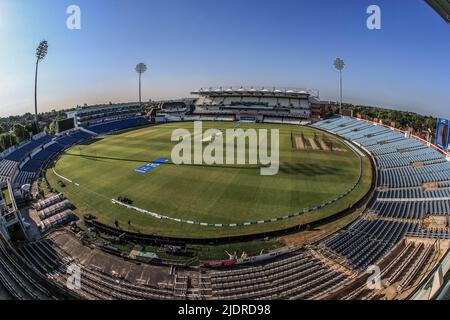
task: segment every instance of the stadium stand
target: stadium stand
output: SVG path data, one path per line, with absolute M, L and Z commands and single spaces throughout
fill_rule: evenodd
M 15 161 L 16 162 L 20 162 L 25 158 L 34 150 L 51 141 L 51 137 L 47 135 L 44 136 L 36 140 L 32 140 L 25 144 L 21 146 L 15 151 L 6 157 L 7 160 Z
M 141 113 L 142 109 L 139 103 L 127 103 L 125 104 L 117 104 L 101 105 L 91 106 L 83 108 L 78 108 L 73 111 L 67 112 L 67 118 L 74 118 L 77 127 L 82 127 L 86 128 L 95 125 L 133 117 Z
M 53 156 L 65 149 L 75 144 L 80 143 L 88 139 L 92 138 L 92 135 L 86 132 L 79 130 L 77 130 L 56 138 L 46 135 L 43 136 L 38 139 L 30 141 L 20 146 L 13 152 L 4 159 L 0 161 L 0 182 L 4 181 L 8 178 L 13 179 L 14 184 L 20 186 L 31 183 L 38 173 L 48 162 Z M 16 170 L 20 168 L 17 173 L 16 175 Z
M 92 135 L 84 131 L 83 131 L 80 130 L 73 133 L 71 133 L 71 137 L 75 139 L 76 139 L 77 143 L 87 140 L 93 137 L 92 136 Z
M 18 163 L 14 161 L 5 159 L 0 161 L 0 176 L 5 177 L 11 177 L 16 169 L 18 165 Z
M 350 118 L 337 118 L 316 123 L 315 126 L 341 136 L 363 146 L 372 153 L 378 168 L 378 186 L 372 203 L 366 211 L 378 217 L 376 221 L 368 221 L 363 218 L 353 225 L 327 241 L 326 245 L 333 250 L 349 259 L 356 267 L 363 268 L 374 261 L 392 247 L 406 235 L 426 236 L 432 238 L 448 238 L 448 229 L 423 230 L 421 225 L 425 215 L 449 215 L 450 211 L 449 201 L 450 197 L 449 171 L 450 165 L 441 153 L 418 141 L 407 138 L 401 133 L 389 128 Z M 360 257 L 362 249 L 371 252 L 373 246 L 375 254 L 371 253 L 364 261 Z
M 22 168 L 23 171 L 30 172 L 37 172 L 43 167 L 44 163 L 42 160 L 36 159 L 29 159 Z
M 149 124 L 148 120 L 143 117 L 132 117 L 134 118 L 121 119 L 121 120 L 104 123 L 88 127 L 87 129 L 94 132 L 99 134 L 106 133 L 123 130 L 130 128 L 147 125 Z
M 397 289 L 400 291 L 407 288 L 413 284 L 427 268 L 426 266 L 431 262 L 438 252 L 436 241 L 427 243 L 402 240 L 395 248 L 395 254 L 386 257 L 387 265 L 383 268 L 380 279 L 384 279 L 384 285 L 389 286 L 393 284 L 398 284 Z M 378 299 L 383 298 L 378 292 L 378 290 L 369 290 L 365 282 L 362 286 L 358 286 L 350 290 L 343 295 L 340 299 L 347 300 L 357 299 L 359 300 Z
M 273 89 L 249 87 L 249 88 L 240 87 L 240 88 L 218 88 L 200 89 L 191 93 L 199 97 L 195 103 L 196 112 L 203 113 L 220 113 L 218 114 L 228 113 L 237 114 L 250 111 L 258 115 L 277 116 L 284 116 L 295 115 L 306 120 L 310 115 L 310 109 L 311 103 L 319 94 L 313 90 L 303 89 L 271 88 Z
M 19 249 L 19 253 L 30 263 L 37 272 L 50 275 L 53 280 L 61 282 L 62 284 L 66 283 L 68 277 L 67 266 L 76 263 L 82 271 L 83 275 L 81 279 L 81 287 L 78 293 L 85 299 L 98 300 L 98 299 L 107 300 L 117 299 L 122 300 L 136 300 L 147 299 L 152 300 L 171 299 L 175 298 L 173 285 L 155 287 L 148 284 L 134 284 L 123 279 L 119 279 L 103 272 L 77 263 L 70 255 L 52 241 L 48 239 L 38 241 L 26 244 Z
M 341 256 L 345 257 L 350 265 L 362 271 L 389 251 L 408 232 L 415 232 L 419 230 L 421 224 L 382 220 L 381 219 L 372 221 L 361 219 L 347 229 L 336 235 L 330 239 L 325 243 L 329 248 Z
M 51 293 L 41 285 L 40 280 L 30 271 L 31 267 L 24 262 L 17 258 L 11 246 L 5 241 L 0 234 L 0 279 L 7 290 L 18 300 L 47 300 L 54 299 L 55 295 Z
M 20 171 L 16 177 L 13 182 L 14 182 L 15 185 L 22 186 L 26 184 L 31 184 L 37 173 L 33 172 Z
M 233 300 L 240 299 L 314 299 L 314 297 L 325 292 L 330 291 L 343 284 L 349 279 L 343 274 L 327 267 L 307 252 L 303 252 L 287 258 L 260 266 L 237 270 L 213 272 L 202 278 L 202 283 L 210 283 L 212 295 L 212 299 L 229 299 Z

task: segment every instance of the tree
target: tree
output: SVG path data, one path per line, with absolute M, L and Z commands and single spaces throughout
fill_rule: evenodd
M 62 118 L 60 114 L 58 114 L 53 120 L 45 131 L 49 134 L 53 135 L 56 134 L 57 128 L 57 124 Z
M 28 122 L 25 127 L 26 127 L 27 132 L 30 132 L 34 135 L 38 133 L 38 131 L 35 123 L 34 121 L 32 122 Z
M 17 142 L 21 142 L 28 139 L 28 133 L 26 129 L 26 127 L 21 124 L 17 123 L 15 123 L 12 128 L 12 130 L 16 138 Z
M 13 146 L 17 143 L 15 135 L 8 132 L 9 133 L 4 133 L 0 135 L 0 148 L 3 150 L 5 150 Z

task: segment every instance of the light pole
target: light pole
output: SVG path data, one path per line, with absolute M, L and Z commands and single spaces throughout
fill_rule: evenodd
M 36 50 L 36 55 L 37 61 L 36 59 L 35 79 L 35 117 L 36 129 L 39 133 L 38 115 L 37 106 L 37 86 L 38 72 L 38 68 L 40 61 L 44 59 L 47 53 L 48 47 L 48 43 L 46 40 L 42 40 L 44 41 L 41 41 Z
M 339 58 L 336 58 L 334 61 L 334 67 L 339 71 L 340 77 L 340 109 L 339 113 L 342 114 L 342 105 L 343 98 L 342 79 L 342 72 L 345 66 L 345 64 L 343 60 Z
M 147 66 L 143 63 L 139 63 L 138 65 L 137 63 L 135 70 L 139 75 L 139 102 L 140 106 L 142 106 L 141 97 L 141 75 L 147 70 Z

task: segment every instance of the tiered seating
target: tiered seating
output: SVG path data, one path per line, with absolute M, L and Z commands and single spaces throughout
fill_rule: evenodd
M 431 238 L 446 238 L 448 233 L 443 229 L 421 230 L 421 221 L 426 214 L 441 215 L 448 215 L 450 211 L 449 201 L 450 197 L 450 165 L 440 153 L 417 141 L 405 138 L 403 134 L 388 128 L 349 118 L 337 118 L 317 123 L 313 126 L 324 129 L 360 144 L 372 153 L 378 166 L 379 172 L 378 188 L 375 194 L 375 200 L 366 211 L 381 218 L 376 220 L 369 220 L 361 219 L 345 230 L 335 235 L 324 242 L 328 248 L 346 258 L 349 263 L 362 270 L 378 260 L 407 234 L 420 235 L 425 235 Z
M 71 136 L 79 142 L 81 142 L 89 139 L 93 137 L 92 135 L 84 131 L 80 131 L 82 130 L 71 133 Z
M 181 116 L 171 115 L 167 115 L 165 119 L 167 120 L 165 121 L 172 122 L 177 122 L 182 121 L 182 117 Z
M 46 289 L 43 286 L 42 282 L 36 274 L 32 272 L 32 268 L 26 262 L 19 260 L 10 244 L 0 235 L 0 278 L 2 285 L 2 290 L 5 289 L 18 300 L 47 300 L 56 298 L 55 293 L 51 293 Z
M 66 136 L 61 137 L 56 140 L 58 144 L 62 146 L 64 149 L 69 147 L 77 143 L 78 142 L 76 138 L 73 138 L 73 137 L 69 135 L 64 135 Z
M 361 218 L 343 230 L 321 241 L 322 249 L 336 253 L 323 259 L 334 259 L 360 271 L 365 271 L 368 266 L 378 262 L 385 255 L 393 249 L 406 235 L 430 238 L 450 239 L 449 228 L 423 230 L 421 222 L 425 215 L 448 215 L 450 211 L 450 167 L 441 155 L 418 142 L 406 138 L 400 133 L 387 128 L 348 118 L 337 118 L 314 124 L 319 128 L 325 129 L 360 144 L 372 153 L 378 165 L 379 179 L 374 200 Z M 341 269 L 335 270 L 328 267 L 314 251 L 300 251 L 262 265 L 225 271 L 208 272 L 203 279 L 206 287 L 202 288 L 214 299 L 312 299 L 320 297 L 347 283 L 351 279 Z M 172 299 L 177 286 L 160 288 L 133 284 L 82 266 L 83 271 L 81 296 L 96 299 Z M 432 245 L 423 243 L 406 246 L 384 272 L 383 277 L 398 284 L 401 289 L 413 284 L 417 274 L 432 257 L 434 250 Z M 47 243 L 39 242 L 23 246 L 21 253 L 36 269 L 50 277 L 55 277 L 64 283 L 66 278 L 64 258 Z M 88 138 L 82 133 L 60 138 L 55 144 L 40 152 L 26 165 L 33 166 L 33 162 L 45 161 L 54 152 Z M 125 129 L 124 124 L 128 119 L 95 126 L 102 133 Z
M 425 149 L 418 149 L 413 152 L 403 153 L 396 153 L 377 156 L 377 161 L 378 165 L 382 168 L 393 168 L 411 165 L 411 164 L 416 163 L 426 162 L 437 163 L 443 163 L 446 161 L 440 153 L 430 148 Z
M 173 289 L 169 287 L 155 287 L 148 285 L 137 285 L 101 272 L 79 265 L 82 271 L 81 284 L 81 289 L 77 292 L 87 299 L 104 299 L 109 300 L 113 299 L 134 300 L 139 299 L 146 300 L 157 299 L 161 300 L 174 299 L 173 293 Z M 67 265 L 72 264 L 73 260 L 69 255 L 58 248 L 49 240 L 45 239 L 37 242 L 27 244 L 19 249 L 19 253 L 39 272 L 53 279 L 65 284 L 69 275 L 67 272 Z
M 16 177 L 13 183 L 19 186 L 22 186 L 26 184 L 31 184 L 32 180 L 35 178 L 36 174 L 37 173 L 33 172 L 20 171 Z
M 265 104 L 266 104 L 271 107 L 273 107 L 277 106 L 278 103 L 277 98 L 269 97 L 263 97 L 260 99 L 260 103 Z
M 43 168 L 47 163 L 47 162 L 55 153 L 59 152 L 62 148 L 59 144 L 55 143 L 46 148 L 41 150 L 32 157 L 34 158 L 29 159 L 22 168 L 21 171 L 27 172 L 20 177 L 23 178 L 28 178 L 32 176 L 31 173 L 35 174 L 37 172 Z
M 419 243 L 402 241 L 396 248 L 395 254 L 387 257 L 388 264 L 382 269 L 381 278 L 385 280 L 386 285 L 394 285 L 399 292 L 408 286 L 412 285 L 420 279 L 421 272 L 432 259 L 435 255 L 436 251 L 435 245 L 431 243 L 425 244 L 420 242 Z M 343 299 L 348 300 L 377 299 L 381 298 L 377 296 L 377 290 L 370 290 L 365 283 L 361 286 L 347 294 Z
M 53 144 L 46 148 L 41 150 L 32 157 L 32 159 L 28 160 L 22 168 L 21 171 L 24 171 L 30 173 L 35 173 L 37 172 L 44 167 L 48 160 L 55 154 L 61 150 L 62 150 L 62 147 L 57 143 L 53 143 Z
M 447 227 L 447 229 L 443 229 L 431 228 L 432 229 L 422 230 L 418 231 L 407 234 L 412 236 L 419 237 L 430 238 L 437 239 L 449 239 L 450 241 L 450 231 Z
M 266 123 L 282 124 L 283 122 L 283 118 L 281 117 L 264 117 L 264 118 L 263 122 Z
M 41 170 L 54 155 L 66 148 L 74 144 L 78 143 L 87 139 L 91 137 L 91 135 L 81 131 L 77 131 L 79 132 L 72 133 L 59 138 L 53 143 L 45 148 L 42 149 L 38 152 L 29 160 L 25 164 L 22 168 L 16 179 L 16 184 L 30 183 L 35 176 L 37 172 Z
M 26 157 L 34 150 L 43 145 L 50 142 L 51 141 L 51 137 L 47 135 L 46 135 L 41 138 L 36 140 L 32 140 L 19 148 L 8 156 L 5 158 L 12 161 L 20 162 Z
M 326 244 L 329 248 L 344 257 L 357 269 L 363 270 L 373 263 L 374 263 L 388 251 L 409 232 L 414 232 L 419 230 L 421 224 L 400 222 L 395 221 L 379 220 L 368 221 L 363 219 L 343 231 L 337 236 L 335 236 L 327 241 Z
M 215 106 L 223 104 L 225 98 L 223 97 L 215 97 L 212 102 L 211 105 L 217 105 Z
M 143 117 L 138 117 L 134 118 L 131 118 L 123 119 L 106 123 L 104 123 L 92 126 L 86 129 L 95 132 L 99 134 L 103 133 L 107 133 L 126 129 L 139 126 L 143 126 L 149 124 L 148 120 Z
M 388 283 L 392 283 L 399 282 L 400 284 L 397 290 L 400 290 L 410 284 L 422 266 L 427 262 L 434 250 L 434 244 L 428 244 L 418 243 L 407 247 L 404 254 L 401 258 L 401 263 L 397 264 L 393 267 L 386 271 L 384 275 L 387 280 L 388 278 Z
M 22 167 L 21 171 L 32 172 L 37 172 L 41 170 L 44 164 L 45 163 L 41 160 L 35 159 L 30 159 L 30 160 L 26 162 L 24 166 Z
M 14 172 L 17 167 L 18 163 L 14 161 L 5 159 L 0 161 L 0 176 L 5 177 L 11 177 L 14 173 Z
M 431 199 L 436 198 L 440 200 L 447 198 L 448 200 L 450 197 L 450 189 L 446 188 L 445 189 L 431 190 L 426 191 L 419 187 L 414 188 L 400 189 L 390 189 L 386 191 L 376 191 L 376 198 L 380 200 L 398 199 L 402 199 L 405 201 L 410 201 Z
M 47 152 L 51 152 L 52 154 L 52 155 L 57 153 L 63 150 L 63 146 L 59 143 L 57 143 L 59 142 L 55 143 L 47 147 L 45 150 L 47 150 Z
M 361 144 L 373 154 L 379 167 L 379 186 L 403 189 L 393 189 L 376 195 L 377 197 L 386 199 L 403 197 L 410 198 L 436 198 L 449 196 L 450 165 L 440 153 L 418 141 L 405 138 L 401 133 L 388 128 L 349 118 L 336 118 L 317 123 L 313 126 L 330 131 Z M 419 190 L 425 183 L 438 183 L 438 190 Z
M 59 146 L 53 146 L 55 153 L 67 148 L 71 146 L 89 139 L 93 137 L 92 135 L 86 132 L 80 130 L 73 132 L 58 138 L 56 141 L 59 144 L 60 148 L 57 147 Z
M 218 116 L 216 119 L 216 121 L 222 121 L 231 122 L 235 120 L 235 117 L 233 116 Z
M 200 121 L 201 119 L 201 117 L 197 115 L 187 115 L 184 117 L 184 121 Z
M 211 285 L 213 298 L 221 299 L 309 299 L 329 291 L 346 281 L 346 277 L 338 272 L 328 268 L 307 252 L 302 252 L 283 259 L 260 266 L 235 270 L 214 272 L 210 274 Z
M 53 148 L 47 148 L 43 149 L 39 152 L 33 156 L 33 159 L 38 160 L 44 162 L 52 156 L 55 152 L 52 150 L 54 150 L 54 146 Z
M 389 218 L 406 219 L 423 219 L 425 214 L 438 215 L 446 215 L 450 212 L 450 208 L 449 201 L 443 200 L 438 201 L 402 202 L 385 202 L 375 201 L 369 209 L 381 216 Z
M 202 121 L 215 121 L 216 119 L 216 117 L 214 116 L 201 116 L 200 119 Z
M 46 135 L 37 140 L 33 140 L 22 146 L 11 154 L 4 160 L 0 161 L 0 179 L 4 179 L 4 177 L 12 178 L 15 170 L 19 163 L 23 161 L 25 162 L 14 180 L 15 185 L 19 185 L 29 184 L 35 177 L 38 171 L 40 171 L 54 155 L 66 148 L 89 138 L 93 136 L 83 131 L 76 131 L 55 140 L 56 141 L 45 148 L 43 146 L 50 143 L 52 140 L 51 136 Z M 41 150 L 34 154 L 31 159 L 29 157 L 33 151 L 38 149 L 41 148 Z
M 300 123 L 301 121 L 297 119 L 284 118 L 283 120 L 283 124 L 296 125 L 300 125 Z
M 450 181 L 450 163 L 446 162 L 438 163 L 416 168 L 410 167 L 410 166 L 381 170 L 379 174 L 381 186 L 389 186 L 395 188 L 415 187 L 422 186 L 424 183 L 431 182 Z M 445 184 L 440 184 L 439 187 L 445 187 Z

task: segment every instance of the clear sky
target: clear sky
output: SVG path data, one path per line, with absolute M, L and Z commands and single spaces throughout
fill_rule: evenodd
M 34 111 L 34 54 L 36 45 L 44 38 L 49 41 L 49 54 L 40 66 L 39 105 L 41 111 L 96 103 L 137 101 L 137 79 L 133 68 L 139 62 L 145 62 L 150 67 L 143 79 L 143 99 L 179 98 L 189 96 L 189 92 L 200 87 L 240 85 L 300 87 L 319 89 L 323 100 L 338 99 L 338 74 L 332 67 L 332 59 L 342 56 L 347 65 L 344 76 L 344 99 L 349 102 L 390 107 L 450 117 L 450 27 L 423 0 L 163 0 L 0 0 L 0 116 Z M 366 8 L 372 4 L 380 5 L 382 12 L 382 30 L 373 31 L 366 29 Z M 67 7 L 73 3 L 81 8 L 81 30 L 66 29 Z

